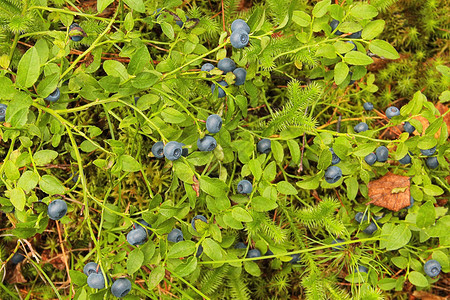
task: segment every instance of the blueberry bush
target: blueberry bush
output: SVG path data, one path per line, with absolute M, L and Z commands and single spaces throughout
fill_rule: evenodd
M 447 295 L 450 266 L 449 165 L 450 90 L 448 3 L 443 0 L 413 1 L 380 0 L 366 1 L 342 0 L 305 1 L 283 0 L 250 1 L 112 0 L 82 1 L 56 0 L 0 0 L 0 153 L 2 160 L 0 167 L 0 299 L 394 299 Z

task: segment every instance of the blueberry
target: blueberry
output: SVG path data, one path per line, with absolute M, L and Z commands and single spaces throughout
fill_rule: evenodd
M 347 37 L 347 38 L 354 39 L 360 39 L 362 34 L 362 31 L 359 31 L 355 32 L 351 34 L 348 36 Z
M 436 150 L 436 146 L 432 147 L 434 148 L 428 149 L 422 149 L 420 150 L 422 154 L 426 156 L 430 156 L 434 154 Z
M 250 194 L 252 191 L 252 185 L 250 181 L 246 180 L 242 180 L 238 183 L 237 188 L 237 192 L 241 194 Z
M 191 225 L 196 232 L 195 221 L 196 220 L 200 220 L 206 223 L 208 223 L 207 219 L 202 215 L 196 215 L 193 219 L 192 218 Z
M 196 253 L 196 257 L 198 257 L 203 253 L 203 249 L 202 245 L 199 245 L 199 246 Z
M 385 112 L 387 118 L 391 119 L 393 117 L 400 115 L 400 113 L 399 109 L 393 106 L 389 107 L 388 107 Z
M 273 255 L 274 254 L 269 248 L 264 255 L 267 256 Z
M 253 250 L 249 250 L 247 254 L 247 258 L 254 258 L 259 257 L 261 256 L 261 252 L 257 249 L 251 249 Z
M 340 246 L 332 247 L 333 252 L 334 251 L 336 251 L 343 250 L 345 246 L 345 245 L 338 245 Z M 337 239 L 332 241 L 332 244 L 339 244 L 345 242 L 345 240 L 339 238 Z
M 76 23 L 74 23 L 69 26 L 69 36 L 72 41 L 77 42 L 81 41 L 86 35 L 86 34 L 82 28 Z
M 340 168 L 336 166 L 332 166 L 328 167 L 325 173 L 325 181 L 330 184 L 336 183 L 342 176 L 342 172 Z
M 366 102 L 363 104 L 363 108 L 367 111 L 369 111 L 373 110 L 374 106 L 371 102 Z
M 224 90 L 220 87 L 218 87 L 219 92 L 218 93 L 218 98 L 221 98 L 225 97 L 226 94 Z M 227 87 L 228 85 L 226 81 L 222 80 L 223 81 L 219 81 L 218 84 L 224 87 Z M 215 90 L 215 86 L 214 82 L 211 86 L 211 91 L 213 94 Z
M 355 271 L 357 272 L 366 273 L 368 272 L 368 268 L 364 266 L 360 265 L 358 265 L 356 270 Z
M 55 91 L 53 91 L 50 95 L 43 99 L 51 102 L 57 102 L 55 101 L 59 100 L 60 96 L 60 92 L 59 88 L 56 88 Z
M 300 254 L 295 254 L 291 255 L 292 259 L 289 262 L 289 263 L 294 264 L 299 263 L 300 258 Z
M 263 154 L 267 154 L 270 153 L 271 149 L 271 141 L 268 139 L 261 139 L 257 144 L 257 151 Z
M 371 153 L 366 156 L 365 157 L 364 159 L 367 164 L 372 165 L 377 161 L 377 157 L 375 153 Z
M 142 227 L 138 227 L 134 229 L 133 229 L 128 233 L 126 238 L 129 244 L 134 245 L 132 246 L 140 245 L 144 244 L 147 238 L 147 234 L 146 230 Z
M 0 122 L 4 122 L 5 120 L 7 105 L 3 104 L 0 104 Z
M 230 42 L 232 46 L 233 47 L 237 49 L 241 49 L 245 47 L 249 42 L 249 37 L 248 33 L 243 30 L 237 30 L 233 32 L 230 37 Z
M 377 148 L 375 154 L 376 152 L 377 161 L 381 162 L 385 162 L 387 161 L 389 152 L 388 148 L 384 146 L 381 146 Z
M 212 151 L 217 147 L 217 143 L 214 137 L 213 137 L 209 135 L 205 135 L 205 137 L 197 140 L 197 146 L 200 151 L 204 151 L 207 152 Z
M 72 182 L 76 183 L 78 181 L 79 177 L 79 176 L 78 172 L 73 173 L 71 174 L 72 180 L 71 178 Z
M 428 157 L 426 161 L 427 166 L 431 169 L 434 169 L 438 167 L 439 165 L 439 161 L 438 163 L 437 157 Z
M 182 148 L 181 144 L 175 141 L 168 142 L 165 146 L 163 150 L 164 156 L 168 159 L 172 161 L 176 160 L 180 158 L 182 154 Z
M 83 38 L 83 36 L 71 36 L 70 39 L 75 42 L 78 42 L 82 40 Z
M 202 65 L 201 70 L 201 71 L 205 71 L 208 72 L 214 69 L 215 68 L 213 64 L 209 63 L 206 63 Z
M 18 264 L 24 260 L 25 259 L 25 255 L 24 254 L 20 252 L 15 252 L 10 261 L 11 264 Z
M 333 149 L 334 148 L 330 148 L 330 150 L 332 154 L 332 162 L 331 160 L 332 165 L 338 164 L 341 160 L 335 153 Z
M 111 287 L 111 292 L 114 296 L 119 298 L 124 297 L 130 292 L 131 288 L 131 282 L 126 278 L 120 278 L 115 281 L 114 282 Z
M 358 212 L 355 216 L 355 220 L 359 223 L 363 222 L 367 220 L 367 215 L 361 212 Z
M 357 49 L 357 48 L 356 44 L 352 41 L 345 41 L 348 43 L 354 45 L 354 46 L 351 51 L 356 51 Z
M 164 143 L 162 141 L 158 141 L 152 146 L 151 151 L 156 158 L 163 158 L 164 156 Z
M 402 164 L 410 164 L 411 162 L 411 156 L 408 154 L 406 154 L 403 158 L 398 161 Z
M 87 281 L 88 286 L 92 288 L 99 289 L 103 289 L 105 286 L 105 280 L 102 273 L 98 272 L 100 273 L 92 273 L 88 276 Z
M 139 219 L 136 224 L 135 222 L 133 225 L 134 225 L 134 229 L 136 229 L 141 228 L 145 230 L 148 236 L 149 231 L 146 227 L 149 227 L 151 228 L 151 225 L 146 222 L 145 220 L 141 219 Z M 145 227 L 143 226 L 147 226 Z
M 90 262 L 86 264 L 83 269 L 83 273 L 87 276 L 88 276 L 93 273 L 98 273 L 102 273 L 100 269 L 98 269 L 98 272 L 97 272 L 98 264 L 94 262 Z
M 182 155 L 183 157 L 187 157 L 189 153 L 189 149 L 185 148 L 183 148 L 182 151 Z
M 229 58 L 224 58 L 220 60 L 217 65 L 218 68 L 225 73 L 232 72 L 236 67 L 236 65 L 234 61 Z
M 354 131 L 357 133 L 363 132 L 368 130 L 368 125 L 366 123 L 362 122 L 358 123 L 358 124 L 354 126 Z
M 441 266 L 439 262 L 435 260 L 431 259 L 433 260 L 428 260 L 424 265 L 424 270 L 427 276 L 434 277 L 438 276 L 441 271 Z
M 68 206 L 67 208 L 67 204 L 64 200 L 58 199 L 56 199 L 49 203 L 47 210 L 48 217 L 53 220 L 58 220 L 65 216 L 67 212 Z
M 236 86 L 243 85 L 245 83 L 247 72 L 245 69 L 241 68 L 236 68 L 233 72 L 233 73 L 236 77 L 235 84 Z
M 371 235 L 375 232 L 378 228 L 375 222 L 373 221 L 371 221 L 369 225 L 362 231 L 365 233 Z
M 339 24 L 339 21 L 334 19 L 330 22 L 331 29 L 332 33 L 338 26 Z M 344 33 L 338 30 L 333 34 L 337 35 L 341 35 Z
M 175 228 L 169 233 L 167 238 L 169 242 L 170 241 L 176 243 L 184 240 L 182 231 L 179 229 Z
M 182 28 L 184 23 L 182 23 L 184 22 L 180 20 L 176 20 L 176 25 L 177 25 L 181 28 Z
M 235 244 L 234 247 L 236 249 L 246 249 L 247 247 L 247 245 L 246 244 L 242 242 L 239 242 Z
M 415 127 L 410 124 L 409 122 L 405 122 L 403 126 L 404 131 L 409 133 L 411 134 L 415 131 Z
M 405 208 L 408 209 L 412 208 L 412 207 L 414 203 L 414 199 L 411 195 L 410 198 L 410 205 Z
M 217 133 L 220 131 L 223 122 L 221 117 L 220 116 L 216 114 L 211 114 L 213 115 L 209 115 L 206 121 L 206 129 L 211 133 Z
M 250 28 L 246 22 L 244 20 L 240 19 L 237 19 L 233 21 L 231 25 L 231 31 L 233 32 L 239 30 L 243 30 L 247 33 L 250 33 Z

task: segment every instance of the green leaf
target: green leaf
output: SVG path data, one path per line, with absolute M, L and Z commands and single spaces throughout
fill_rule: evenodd
M 20 187 L 16 187 L 10 191 L 10 200 L 13 205 L 17 210 L 22 211 L 24 210 L 26 199 L 24 191 Z
M 20 177 L 20 173 L 17 166 L 10 160 L 9 160 L 5 162 L 4 169 L 5 174 L 8 179 L 13 181 L 19 179 Z
M 281 144 L 277 141 L 271 141 L 271 143 L 272 153 L 276 161 L 276 162 L 280 163 L 283 161 L 284 155 L 284 150 Z
M 293 12 L 292 20 L 297 24 L 302 27 L 306 27 L 310 25 L 311 19 L 310 15 L 302 11 L 298 11 L 298 10 Z
M 357 179 L 354 177 L 349 177 L 344 181 L 347 187 L 347 196 L 350 200 L 354 200 L 356 197 L 359 188 Z
M 327 12 L 328 7 L 331 5 L 330 1 L 326 0 L 325 0 L 318 2 L 314 7 L 312 13 L 314 17 L 319 18 L 325 15 Z
M 389 251 L 396 250 L 401 248 L 407 244 L 411 238 L 411 231 L 406 224 L 402 223 L 398 225 L 395 225 L 391 223 L 386 223 L 382 228 L 381 234 L 383 239 L 380 242 L 380 247 L 385 248 Z
M 241 230 L 244 228 L 243 224 L 239 221 L 234 218 L 231 213 L 227 213 L 223 216 L 223 220 L 226 225 L 234 229 Z
M 70 278 L 71 278 L 71 282 L 79 286 L 84 286 L 87 282 L 87 276 L 82 272 L 74 270 L 69 270 Z
M 278 207 L 278 205 L 275 200 L 269 199 L 261 196 L 257 196 L 252 199 L 251 203 L 254 210 L 259 212 L 263 212 L 272 210 Z
M 194 183 L 193 179 L 194 173 L 192 169 L 184 162 L 180 160 L 177 160 L 173 162 L 173 168 L 174 172 L 180 180 L 181 180 L 187 183 L 192 184 Z
M 28 88 L 32 86 L 36 82 L 39 77 L 40 73 L 40 60 L 38 52 L 36 48 L 32 47 L 23 55 L 19 62 L 17 72 L 16 83 L 24 88 Z
M 425 287 L 429 285 L 427 278 L 421 273 L 417 271 L 413 271 L 409 273 L 408 278 L 411 283 L 416 286 L 421 287 Z
M 54 73 L 47 76 L 40 81 L 37 87 L 37 94 L 42 97 L 44 98 L 48 96 L 53 92 L 56 90 L 59 80 L 59 73 Z
M 176 243 L 172 246 L 167 254 L 168 258 L 179 258 L 188 256 L 194 253 L 194 252 L 196 248 L 195 243 L 192 241 L 183 241 Z
M 117 77 L 121 78 L 121 83 L 129 78 L 129 76 L 125 67 L 123 64 L 115 60 L 106 60 L 103 64 L 103 68 L 106 73 L 111 76 Z
M 202 242 L 203 250 L 204 248 L 204 253 L 214 261 L 218 261 L 222 260 L 222 249 L 218 243 L 212 239 L 211 238 L 207 238 Z
M 295 195 L 298 193 L 297 189 L 288 182 L 286 181 L 281 181 L 277 183 L 277 189 L 279 193 L 287 195 Z
M 41 150 L 35 153 L 34 152 L 33 159 L 37 166 L 45 166 L 45 165 L 50 163 L 51 162 L 58 156 L 58 152 L 51 150 Z
M 319 156 L 319 160 L 317 166 L 320 170 L 322 170 L 328 167 L 331 163 L 332 159 L 332 155 L 331 151 L 327 148 L 326 149 L 322 149 L 322 150 Z
M 136 172 L 140 170 L 141 169 L 141 165 L 140 164 L 136 159 L 129 155 L 123 155 L 119 157 L 122 165 L 122 170 L 126 172 Z
M 163 32 L 170 40 L 174 39 L 174 30 L 171 24 L 170 24 L 166 22 L 162 22 L 160 25 Z
M 385 25 L 385 21 L 383 20 L 375 20 L 370 22 L 366 25 L 362 31 L 362 38 L 366 40 L 371 40 L 375 38 L 377 36 L 382 33 L 383 30 Z
M 156 287 L 161 281 L 164 278 L 165 274 L 165 270 L 164 266 L 160 265 L 159 265 L 154 269 L 153 269 L 149 277 L 149 282 L 147 288 L 151 290 L 152 289 Z
M 135 75 L 141 72 L 146 68 L 150 67 L 150 63 L 151 57 L 147 47 L 143 46 L 143 47 L 138 48 L 131 58 L 127 70 L 130 75 Z
M 378 287 L 383 290 L 386 291 L 390 290 L 394 288 L 395 288 L 397 280 L 393 278 L 382 278 L 382 279 L 378 281 Z
M 316 54 L 317 56 L 321 56 L 329 59 L 333 59 L 337 57 L 336 50 L 334 46 L 330 44 L 325 44 L 317 49 Z
M 388 43 L 388 42 L 381 40 L 373 40 L 369 45 L 369 50 L 373 53 L 380 56 L 384 57 L 388 59 L 397 59 L 400 57 L 398 53 L 393 46 Z
M 180 276 L 183 277 L 190 275 L 193 271 L 194 272 L 197 267 L 197 258 L 192 256 L 193 257 L 190 257 L 183 263 L 179 265 L 175 268 L 175 273 Z
M 113 3 L 114 0 L 97 0 L 97 9 L 98 13 L 104 12 L 102 11 L 107 7 L 112 3 Z
M 26 193 L 28 193 L 33 189 L 35 188 L 39 180 L 39 178 L 38 174 L 28 170 L 29 171 L 25 171 L 19 179 L 17 185 L 23 189 Z
M 59 194 L 64 194 L 65 192 L 65 188 L 58 179 L 51 175 L 43 175 L 39 183 L 40 188 L 46 193 L 50 195 Z
M 347 53 L 346 52 L 344 59 L 346 63 L 353 65 L 368 65 L 372 63 L 373 63 L 373 59 L 361 52 L 357 51 L 352 51 Z
M 262 273 L 257 263 L 253 261 L 244 261 L 244 269 L 245 269 L 247 273 L 251 274 L 252 276 L 259 277 L 261 274 Z
M 134 250 L 129 253 L 127 261 L 127 268 L 128 274 L 132 275 L 134 273 L 141 268 L 142 265 L 144 261 L 144 254 L 139 248 L 135 248 Z
M 144 13 L 145 11 L 145 6 L 143 0 L 124 0 L 124 3 L 130 7 L 132 9 L 138 11 L 136 12 Z
M 176 123 L 174 124 L 180 123 L 185 121 L 185 115 L 173 108 L 169 107 L 167 107 L 161 112 L 161 116 L 162 116 L 164 121 L 170 123 Z
M 207 176 L 201 176 L 199 180 L 199 182 L 201 190 L 214 197 L 226 196 L 227 190 L 228 192 L 228 187 L 225 182 L 221 181 L 220 179 L 214 178 L 210 178 Z
M 349 72 L 349 69 L 346 63 L 342 62 L 340 62 L 336 64 L 334 70 L 334 79 L 336 84 L 339 85 L 345 80 Z
M 399 257 L 395 257 L 391 258 L 392 263 L 400 269 L 405 269 L 407 267 L 408 263 L 408 259 L 402 256 L 397 256 Z
M 373 6 L 368 4 L 359 4 L 355 6 L 350 10 L 351 15 L 352 15 L 357 18 L 364 19 L 370 19 L 375 17 L 379 14 L 378 13 L 377 9 Z
M 262 171 L 261 164 L 258 159 L 252 159 L 248 164 L 248 166 L 251 172 L 257 181 L 259 181 L 262 175 Z
M 424 228 L 434 224 L 436 215 L 435 208 L 432 202 L 430 201 L 425 202 L 427 203 L 422 204 L 422 205 L 419 209 L 416 220 L 416 225 L 420 228 Z
M 249 222 L 253 221 L 253 219 L 251 215 L 246 210 L 241 207 L 237 206 L 235 206 L 232 211 L 232 216 L 237 220 L 243 222 Z
M 430 196 L 438 196 L 444 193 L 443 189 L 437 185 L 429 184 L 423 187 L 423 189 L 424 193 Z

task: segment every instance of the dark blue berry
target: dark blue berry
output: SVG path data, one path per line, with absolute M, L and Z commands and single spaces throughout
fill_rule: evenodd
M 181 230 L 176 228 L 169 233 L 167 238 L 168 240 L 168 241 L 176 243 L 184 240 L 183 234 Z
M 162 141 L 158 141 L 152 146 L 151 151 L 153 155 L 157 158 L 163 158 L 164 156 L 164 143 Z
M 24 254 L 20 252 L 15 252 L 10 261 L 11 264 L 18 264 L 24 260 L 25 259 L 25 255 Z
M 6 113 L 7 105 L 3 104 L 0 104 L 0 122 L 4 122 L 5 121 Z
M 58 199 L 56 199 L 49 203 L 47 211 L 48 217 L 53 220 L 58 220 L 65 216 L 67 212 L 68 206 L 67 208 L 67 204 L 64 200 Z
M 86 35 L 86 34 L 82 28 L 76 23 L 73 23 L 73 24 L 69 26 L 69 36 L 72 41 L 77 42 L 81 41 Z
M 274 254 L 269 248 L 264 255 L 267 256 L 273 255 Z
M 200 220 L 206 223 L 208 223 L 207 219 L 202 215 L 197 215 L 192 219 L 191 223 L 191 227 L 192 226 L 194 230 L 196 230 L 195 221 L 196 220 Z
M 300 259 L 300 254 L 295 254 L 291 255 L 292 259 L 289 262 L 289 263 L 294 264 L 299 263 Z
M 365 233 L 371 235 L 375 232 L 378 228 L 375 222 L 373 221 L 371 221 L 369 225 L 362 231 Z
M 176 160 L 180 158 L 182 154 L 182 148 L 181 144 L 175 141 L 170 141 L 172 142 L 167 143 L 164 148 L 163 151 L 164 155 L 167 159 L 172 161 Z
M 149 234 L 149 229 L 145 228 L 147 227 L 151 228 L 151 225 L 144 220 L 143 219 L 139 219 L 136 223 L 133 224 L 134 229 L 142 228 L 143 229 L 146 231 L 147 235 Z
M 330 184 L 336 183 L 342 176 L 342 172 L 340 168 L 336 166 L 332 166 L 328 167 L 325 173 L 325 181 Z
M 368 272 L 368 268 L 364 266 L 360 265 L 358 265 L 356 271 L 357 272 L 367 273 Z
M 254 258 L 259 257 L 261 256 L 261 252 L 257 249 L 251 249 L 253 250 L 249 250 L 247 254 L 247 258 Z
M 252 185 L 250 181 L 246 180 L 242 180 L 238 183 L 237 188 L 237 192 L 241 194 L 250 194 L 252 191 Z
M 236 77 L 235 81 L 235 85 L 238 86 L 243 85 L 245 83 L 247 72 L 245 69 L 241 68 L 236 68 L 233 72 L 233 73 Z
M 363 108 L 367 111 L 369 111 L 373 110 L 374 106 L 371 102 L 366 102 L 363 104 Z
M 334 251 L 338 251 L 344 249 L 345 245 L 337 245 L 339 246 L 332 247 L 333 252 Z M 337 239 L 332 241 L 332 244 L 339 244 L 345 242 L 345 240 L 339 238 Z
M 208 72 L 214 69 L 215 68 L 213 64 L 209 63 L 206 63 L 202 65 L 201 70 L 201 71 L 205 71 Z
M 224 58 L 220 60 L 217 65 L 219 69 L 225 73 L 226 73 L 234 71 L 235 68 L 236 70 L 236 65 L 234 61 L 229 58 Z
M 119 298 L 124 297 L 130 292 L 132 286 L 130 281 L 126 278 L 120 278 L 115 281 L 114 282 L 111 287 L 111 292 L 114 296 Z
M 257 144 L 257 151 L 261 153 L 266 154 L 270 153 L 271 149 L 271 141 L 268 139 L 261 139 Z
M 411 156 L 408 154 L 406 154 L 403 158 L 398 161 L 402 164 L 410 164 L 411 162 Z
M 388 158 L 389 151 L 387 147 L 383 146 L 379 146 L 376 150 L 375 154 L 376 152 L 377 161 L 382 162 L 386 162 Z
M 341 160 L 335 153 L 333 149 L 334 148 L 330 148 L 330 150 L 332 154 L 332 159 L 331 164 L 333 165 L 338 164 Z
M 246 249 L 247 247 L 247 245 L 246 244 L 242 242 L 239 242 L 235 244 L 234 247 L 236 249 Z
M 339 21 L 334 19 L 330 22 L 331 29 L 332 33 L 338 26 L 339 24 Z M 344 33 L 338 30 L 333 34 L 337 35 L 341 35 Z
M 59 100 L 60 96 L 60 92 L 59 88 L 55 88 L 57 89 L 50 94 L 50 95 L 43 99 L 51 102 L 57 102 L 55 101 Z
M 222 98 L 225 97 L 226 94 L 224 90 L 220 87 L 218 87 L 218 98 Z M 226 81 L 222 80 L 223 81 L 219 81 L 218 84 L 224 87 L 227 87 L 228 85 Z M 213 83 L 211 86 L 211 91 L 214 95 L 216 85 Z
M 420 150 L 422 154 L 426 156 L 430 156 L 434 154 L 436 150 L 436 146 L 430 149 L 422 149 Z
M 231 31 L 233 32 L 239 30 L 243 30 L 247 33 L 250 33 L 250 28 L 246 22 L 244 20 L 240 19 L 237 19 L 233 21 L 231 25 Z
M 362 31 L 359 31 L 355 32 L 349 35 L 347 38 L 354 39 L 360 39 L 362 34 Z
M 408 209 L 412 208 L 412 207 L 414 203 L 414 199 L 411 195 L 410 198 L 410 205 L 405 208 Z
M 209 115 L 206 121 L 206 128 L 209 132 L 214 134 L 219 132 L 221 128 L 223 123 L 222 119 L 219 115 L 215 114 L 211 114 L 213 115 Z
M 103 289 L 105 286 L 105 280 L 102 273 L 98 272 L 100 273 L 92 273 L 88 276 L 87 281 L 88 286 L 92 288 L 99 289 Z
M 184 21 L 178 20 L 175 21 L 176 25 L 177 25 L 181 28 L 182 28 L 184 23 L 182 22 Z
M 409 133 L 411 134 L 415 131 L 415 127 L 410 124 L 409 122 L 405 122 L 403 126 L 404 131 Z
M 205 135 L 205 137 L 197 140 L 197 146 L 200 151 L 204 151 L 207 152 L 212 151 L 217 147 L 217 143 L 214 137 L 213 137 L 209 135 Z
M 354 131 L 357 133 L 363 132 L 368 130 L 368 125 L 366 123 L 362 122 L 358 123 L 358 124 L 354 126 Z
M 391 119 L 393 117 L 400 115 L 400 112 L 398 108 L 393 106 L 387 108 L 385 113 L 387 118 Z
M 441 266 L 439 262 L 435 260 L 431 259 L 433 260 L 428 260 L 424 265 L 424 270 L 427 276 L 434 277 L 438 276 L 441 271 Z
M 100 267 L 97 272 L 98 264 L 94 262 L 90 262 L 86 264 L 83 269 L 83 273 L 87 276 L 88 276 L 93 273 L 101 273 Z
M 363 222 L 367 220 L 367 215 L 361 212 L 358 212 L 355 216 L 355 220 L 359 223 Z
M 203 249 L 202 245 L 199 245 L 199 246 L 196 253 L 196 257 L 198 257 L 203 253 Z
M 354 45 L 354 46 L 351 51 L 357 51 L 357 47 L 355 43 L 352 41 L 345 41 L 348 43 Z
M 248 33 L 243 30 L 237 30 L 233 32 L 230 37 L 230 42 L 233 48 L 240 49 L 245 47 L 249 42 L 249 37 Z
M 140 245 L 144 244 L 147 238 L 147 230 L 142 227 L 138 227 L 134 229 L 133 229 L 128 233 L 126 238 L 129 244 L 134 245 L 132 246 Z
M 372 165 L 377 161 L 377 157 L 375 153 L 371 153 L 366 156 L 365 157 L 364 159 L 367 164 Z
M 438 163 L 437 157 L 428 157 L 426 161 L 427 166 L 432 169 L 434 169 L 438 167 L 439 165 L 439 161 Z

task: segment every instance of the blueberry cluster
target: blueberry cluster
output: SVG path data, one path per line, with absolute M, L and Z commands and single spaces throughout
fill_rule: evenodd
M 162 141 L 158 141 L 152 146 L 151 151 L 154 156 L 159 159 L 165 157 L 169 160 L 174 161 L 178 159 L 182 156 L 187 156 L 189 150 L 185 148 L 181 148 L 185 145 L 176 141 L 172 141 L 168 142 L 165 146 Z
M 88 276 L 87 281 L 88 286 L 95 289 L 101 289 L 105 288 L 105 276 L 109 282 L 110 281 L 108 277 L 104 275 L 101 269 L 96 262 L 89 262 L 84 266 L 83 271 L 86 276 Z M 130 291 L 132 287 L 131 282 L 126 278 L 119 278 L 113 282 L 111 288 L 111 292 L 115 297 L 120 298 L 125 297 Z
M 231 45 L 235 48 L 240 49 L 245 47 L 249 42 L 249 38 L 250 28 L 246 22 L 241 19 L 237 19 L 232 22 L 231 26 L 231 30 L 232 32 L 230 38 Z
M 228 58 L 223 58 L 218 62 L 217 67 L 223 74 L 227 74 L 228 72 L 232 72 L 235 76 L 235 81 L 234 85 L 237 86 L 243 85 L 245 83 L 247 72 L 244 68 L 236 68 L 236 63 L 232 59 Z M 224 80 L 220 80 L 222 81 L 218 81 L 219 87 L 217 87 L 218 91 L 218 97 L 221 98 L 225 97 L 226 93 L 222 87 L 228 87 L 228 83 Z M 206 63 L 201 67 L 201 71 L 210 72 L 215 68 L 213 64 L 210 63 Z M 216 85 L 214 82 L 211 86 L 211 91 L 214 95 L 216 89 Z M 208 74 L 207 77 L 213 77 Z

